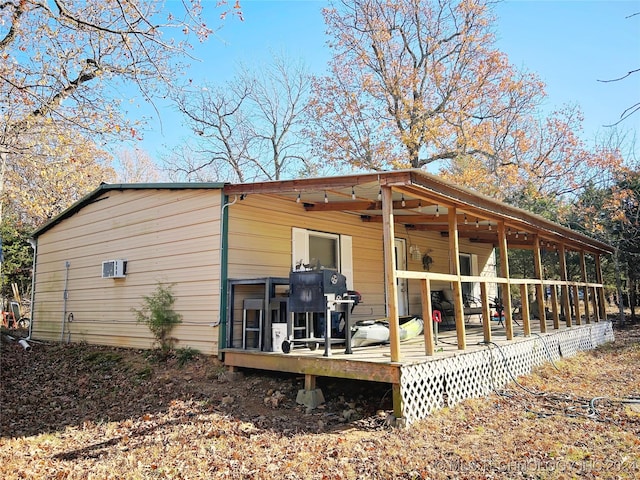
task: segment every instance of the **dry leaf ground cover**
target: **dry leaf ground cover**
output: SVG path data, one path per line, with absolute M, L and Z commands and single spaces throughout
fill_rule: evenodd
M 247 371 L 242 381 L 229 382 L 216 359 L 184 354 L 165 363 L 153 361 L 146 352 L 81 345 L 35 344 L 28 353 L 14 342 L 2 344 L 1 359 L 0 478 L 59 479 L 216 479 L 363 479 L 528 478 L 551 479 L 578 478 L 640 478 L 640 327 L 616 329 L 616 342 L 537 369 L 534 373 L 485 398 L 469 400 L 401 430 L 386 425 L 391 396 L 387 385 L 327 380 L 319 383 L 327 399 L 326 405 L 310 413 L 295 404 L 295 394 L 304 382 L 299 377 Z

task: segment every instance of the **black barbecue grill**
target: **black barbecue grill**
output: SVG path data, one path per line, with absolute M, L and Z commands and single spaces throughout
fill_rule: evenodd
M 330 269 L 321 269 L 306 271 L 291 271 L 289 278 L 289 312 L 293 315 L 300 313 L 308 314 L 313 313 L 324 314 L 323 338 L 319 338 L 310 332 L 314 336 L 303 338 L 293 338 L 293 334 L 282 346 L 283 350 L 287 354 L 294 343 L 306 344 L 310 349 L 315 349 L 318 343 L 325 343 L 325 356 L 330 355 L 330 343 L 344 342 L 345 340 L 331 338 L 331 331 L 332 321 L 326 319 L 332 319 L 332 313 L 344 313 L 347 353 L 351 353 L 350 338 L 350 331 L 348 319 L 349 311 L 349 306 L 353 306 L 360 300 L 359 293 L 348 291 L 346 283 L 346 277 L 337 271 Z M 292 326 L 288 331 L 293 332 L 293 317 L 291 317 Z
M 290 312 L 297 313 L 325 312 L 327 308 L 325 294 L 335 294 L 337 299 L 341 299 L 347 294 L 346 277 L 337 271 L 329 269 L 320 270 L 291 272 L 289 279 L 289 308 Z

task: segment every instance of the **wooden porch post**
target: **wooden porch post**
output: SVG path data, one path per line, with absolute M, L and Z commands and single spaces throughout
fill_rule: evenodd
M 512 307 L 509 277 L 508 252 L 508 249 L 505 225 L 503 221 L 498 222 L 498 239 L 500 259 L 501 269 L 501 276 L 507 279 L 507 283 L 505 287 L 506 291 L 502 295 L 502 300 L 504 308 L 505 324 L 506 336 L 507 340 L 513 340 Z
M 464 315 L 464 308 L 462 296 L 462 290 L 460 276 L 459 243 L 458 238 L 457 213 L 455 207 L 448 207 L 448 214 L 449 238 L 449 250 L 451 257 L 451 274 L 458 276 L 457 280 L 453 282 L 454 306 L 458 350 L 466 350 L 466 341 Z
M 581 287 L 583 294 L 586 324 L 591 324 L 590 313 L 590 306 L 589 301 L 590 293 L 588 287 Z M 584 250 L 581 250 L 580 252 L 581 274 L 582 282 L 587 283 L 586 256 Z
M 536 285 L 536 297 L 538 305 L 538 313 L 540 321 L 540 333 L 546 333 L 546 311 L 544 297 L 544 284 L 542 283 Z M 544 280 L 541 255 L 540 239 L 538 235 L 534 235 L 534 270 L 536 278 L 542 282 Z
M 395 235 L 394 226 L 392 192 L 392 188 L 388 186 L 381 186 L 382 194 L 383 231 L 385 274 L 388 307 L 390 342 L 390 360 L 395 363 L 400 361 L 399 327 L 397 285 L 396 266 L 394 240 Z
M 428 356 L 433 356 L 435 351 L 432 315 L 431 290 L 429 281 L 424 278 L 421 282 L 421 295 L 424 329 L 425 354 Z
M 564 284 L 561 287 L 562 304 L 565 312 L 565 321 L 567 327 L 572 327 L 572 322 L 571 307 L 569 297 L 569 289 L 568 285 Z M 565 282 L 567 281 L 568 273 L 567 275 L 566 257 L 566 253 L 564 244 L 560 242 L 558 252 L 560 266 L 560 270 L 561 280 Z
M 604 287 L 598 287 L 598 298 L 600 318 L 606 319 L 606 313 L 605 300 Z M 598 284 L 603 284 L 603 279 L 601 263 L 601 259 L 599 254 L 595 254 L 596 272 L 596 279 Z

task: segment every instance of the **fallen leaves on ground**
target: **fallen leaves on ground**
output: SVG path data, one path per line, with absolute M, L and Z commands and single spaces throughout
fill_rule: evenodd
M 200 355 L 181 367 L 177 358 L 155 363 L 146 352 L 84 345 L 34 344 L 28 353 L 14 342 L 2 344 L 0 471 L 1 478 L 92 479 L 208 479 L 213 478 L 306 479 L 585 478 L 640 478 L 640 327 L 615 330 L 616 342 L 540 368 L 486 398 L 473 399 L 440 411 L 404 430 L 389 427 L 391 394 L 387 384 L 322 379 L 319 386 L 328 402 L 311 413 L 295 403 L 296 392 L 303 387 L 303 378 L 291 375 L 246 371 L 240 381 L 230 381 L 218 360 Z

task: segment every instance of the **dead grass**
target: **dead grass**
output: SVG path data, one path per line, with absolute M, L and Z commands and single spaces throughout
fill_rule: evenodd
M 186 478 L 330 479 L 561 478 L 640 478 L 640 410 L 637 403 L 624 403 L 628 398 L 640 399 L 640 327 L 616 330 L 616 342 L 556 363 L 544 365 L 505 390 L 443 410 L 403 431 L 384 427 L 384 416 L 389 408 L 387 386 L 367 383 L 339 382 L 322 384 L 328 403 L 310 414 L 293 403 L 301 378 L 246 372 L 244 381 L 229 383 L 220 375 L 222 368 L 214 359 L 199 357 L 180 368 L 177 359 L 165 364 L 151 362 L 142 352 L 80 345 L 34 345 L 30 353 L 13 344 L 2 344 L 2 368 L 0 462 L 0 478 L 129 479 Z M 348 422 L 343 414 L 347 411 L 357 412 Z

